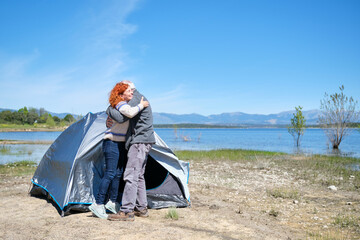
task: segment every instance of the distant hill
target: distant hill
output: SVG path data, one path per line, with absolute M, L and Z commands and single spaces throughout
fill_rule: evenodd
M 153 113 L 154 119 L 154 124 L 182 124 L 180 123 L 196 124 L 226 125 L 240 126 L 241 125 L 290 125 L 290 120 L 293 116 L 294 111 L 287 111 L 276 114 L 271 114 L 267 115 L 261 114 L 248 114 L 239 112 L 216 114 L 205 116 L 197 114 L 180 114 L 158 113 Z M 308 125 L 316 125 L 318 120 L 318 116 L 321 112 L 318 110 L 311 110 L 302 112 L 306 120 Z
M 290 120 L 293 116 L 294 111 L 286 111 L 281 113 L 264 115 L 265 114 L 248 114 L 240 112 L 227 113 L 217 114 L 206 116 L 198 114 L 182 114 L 160 113 L 154 112 L 153 115 L 154 120 L 154 124 L 201 124 L 216 125 L 239 126 L 245 125 L 265 126 L 288 125 L 290 124 Z M 311 110 L 302 112 L 306 120 L 306 125 L 316 125 L 318 120 L 318 116 L 321 112 L 318 110 Z M 64 118 L 68 113 L 56 113 L 47 111 L 53 116 L 56 116 L 60 118 Z M 14 111 L 18 111 L 11 109 L 0 108 L 0 112 L 7 110 Z M 76 119 L 80 116 L 73 114 L 74 118 Z

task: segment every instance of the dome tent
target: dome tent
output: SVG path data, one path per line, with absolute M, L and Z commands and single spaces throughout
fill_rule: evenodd
M 105 159 L 102 150 L 102 143 L 106 127 L 106 122 L 107 114 L 104 112 L 94 114 L 89 113 L 80 120 L 70 126 L 57 138 L 44 155 L 37 168 L 32 179 L 33 186 L 29 193 L 33 196 L 47 197 L 53 201 L 59 212 L 63 217 L 73 211 L 87 211 L 89 205 L 93 202 L 98 191 L 99 185 L 104 172 L 104 167 Z M 190 203 L 190 194 L 187 186 L 189 173 L 189 164 L 178 159 L 176 156 L 161 138 L 155 133 L 156 142 L 153 146 L 149 154 L 145 175 L 148 203 L 148 208 L 181 207 L 187 207 Z

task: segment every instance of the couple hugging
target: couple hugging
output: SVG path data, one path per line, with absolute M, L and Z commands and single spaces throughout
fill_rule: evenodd
M 110 105 L 107 110 L 108 118 L 106 123 L 107 129 L 105 133 L 103 144 L 103 151 L 105 158 L 105 172 L 100 184 L 98 193 L 95 197 L 95 202 L 89 208 L 95 216 L 104 219 L 115 221 L 134 221 L 134 216 L 148 217 L 146 189 L 144 176 L 147 159 L 150 150 L 155 141 L 153 126 L 153 120 L 151 107 L 149 103 L 136 89 L 133 83 L 126 80 L 116 84 L 110 93 L 109 101 Z M 122 176 L 125 183 L 123 194 L 119 193 L 119 187 Z M 106 209 L 114 213 L 112 214 L 106 214 Z M 106 204 L 108 194 L 109 200 Z

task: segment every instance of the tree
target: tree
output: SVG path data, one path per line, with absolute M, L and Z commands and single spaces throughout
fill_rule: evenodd
M 56 121 L 54 122 L 58 124 L 59 122 L 60 124 L 61 119 L 59 117 L 55 116 L 54 115 L 53 120 Z
M 67 114 L 64 118 L 65 121 L 69 123 L 71 123 L 75 121 L 75 117 L 74 119 L 73 115 L 69 114 Z
M 32 125 L 38 120 L 39 116 L 37 109 L 30 107 L 29 110 L 27 121 L 28 124 Z
M 297 107 L 295 107 L 296 112 L 293 114 L 293 118 L 291 120 L 291 124 L 288 128 L 288 132 L 293 136 L 297 147 L 301 146 L 300 145 L 301 136 L 304 134 L 305 129 L 305 125 L 306 121 L 303 115 L 301 106 Z
M 46 125 L 50 127 L 54 127 L 55 126 L 55 122 L 52 116 L 50 115 L 52 114 L 48 114 L 48 116 L 46 120 Z
M 8 110 L 6 111 L 1 112 L 0 118 L 1 120 L 1 122 L 8 123 L 12 123 L 14 119 L 14 117 L 11 111 Z
M 18 120 L 22 123 L 20 124 L 24 124 L 27 123 L 28 115 L 29 113 L 26 107 L 22 108 L 18 110 L 18 114 L 17 114 L 19 119 Z
M 349 124 L 352 123 L 357 122 L 359 117 L 359 112 L 357 108 L 358 102 L 351 97 L 349 98 L 343 93 L 344 89 L 343 85 L 339 88 L 341 93 L 336 93 L 329 95 L 326 92 L 323 100 L 321 100 L 321 108 L 322 113 L 319 117 L 319 121 L 320 125 L 324 128 L 325 133 L 332 145 L 333 149 L 338 149 L 341 142 L 349 133 Z

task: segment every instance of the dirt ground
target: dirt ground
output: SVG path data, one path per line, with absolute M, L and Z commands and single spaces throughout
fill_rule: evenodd
M 113 222 L 92 217 L 91 212 L 74 214 L 62 218 L 52 204 L 43 199 L 28 196 L 31 176 L 13 177 L 3 176 L 0 185 L 0 239 L 135 239 L 222 239 L 226 240 L 243 239 L 360 239 L 360 234 L 355 228 L 341 228 L 334 223 L 335 216 L 350 214 L 360 217 L 360 199 L 359 192 L 349 192 L 340 190 L 332 191 L 325 186 L 314 185 L 305 181 L 296 179 L 291 172 L 285 172 L 269 165 L 263 164 L 259 166 L 227 161 L 216 162 L 206 161 L 190 161 L 191 168 L 189 186 L 191 197 L 191 207 L 176 209 L 180 217 L 177 221 L 165 217 L 169 209 L 149 210 L 150 218 L 136 218 L 134 222 Z M 275 188 L 284 189 L 298 193 L 298 197 L 275 197 L 268 193 Z

